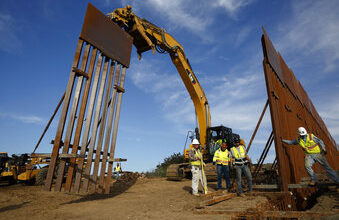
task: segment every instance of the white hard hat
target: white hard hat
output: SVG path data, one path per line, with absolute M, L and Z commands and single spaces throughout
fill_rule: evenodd
M 299 135 L 303 136 L 308 134 L 307 133 L 307 132 L 305 128 L 303 127 L 299 127 L 298 130 Z
M 192 145 L 196 145 L 194 144 L 199 145 L 200 144 L 198 140 L 196 139 L 195 138 L 192 142 Z

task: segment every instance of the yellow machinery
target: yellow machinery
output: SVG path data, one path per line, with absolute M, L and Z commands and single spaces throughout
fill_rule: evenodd
M 202 88 L 199 83 L 185 54 L 182 46 L 168 33 L 162 28 L 160 28 L 146 20 L 135 15 L 132 10 L 131 6 L 128 5 L 124 8 L 119 8 L 108 14 L 111 20 L 120 26 L 125 31 L 133 37 L 133 43 L 135 46 L 140 59 L 142 53 L 152 49 L 153 54 L 157 51 L 160 53 L 168 53 L 178 72 L 186 88 L 189 93 L 194 105 L 198 121 L 199 127 L 195 129 L 195 137 L 200 140 L 202 148 L 202 152 L 205 162 L 211 162 L 215 150 L 215 142 L 219 139 L 227 139 L 229 148 L 233 145 L 232 140 L 233 135 L 231 129 L 223 126 L 211 127 L 211 119 L 208 101 Z M 185 176 L 185 174 L 190 173 L 188 169 L 188 163 L 183 164 L 177 164 L 169 166 L 167 173 L 167 177 L 170 179 L 179 179 Z M 208 170 L 214 170 L 211 173 L 214 179 L 215 175 L 214 168 L 209 169 L 206 166 L 206 174 L 209 178 Z M 185 158 L 188 159 L 188 150 L 185 150 Z
M 45 165 L 49 164 L 49 159 L 45 157 L 31 157 L 27 154 L 23 154 L 19 156 L 13 154 L 12 157 L 8 157 L 8 155 L 5 151 L 0 154 L 0 182 L 6 182 L 10 184 L 15 183 L 18 181 L 23 182 L 27 184 L 31 184 L 35 183 L 39 185 L 43 185 L 47 171 L 46 167 L 40 168 L 40 165 Z

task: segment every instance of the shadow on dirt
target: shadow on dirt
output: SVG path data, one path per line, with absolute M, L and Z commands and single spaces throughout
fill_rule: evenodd
M 116 182 L 114 182 L 110 189 L 110 193 L 108 194 L 102 194 L 98 193 L 82 195 L 80 199 L 78 199 L 64 203 L 59 204 L 64 205 L 68 204 L 85 202 L 90 201 L 107 199 L 112 198 L 123 193 L 129 189 L 129 188 L 135 184 L 139 176 L 137 175 L 124 175 L 120 177 L 119 177 Z
M 12 205 L 6 206 L 2 208 L 0 208 L 0 213 L 3 212 L 13 210 L 18 209 L 22 207 L 28 203 L 31 203 L 29 202 L 23 202 L 23 203 L 15 205 Z
M 183 189 L 184 190 L 190 193 L 192 192 L 192 188 L 188 186 L 184 186 Z
M 207 186 L 215 190 L 217 190 L 217 183 L 207 183 Z

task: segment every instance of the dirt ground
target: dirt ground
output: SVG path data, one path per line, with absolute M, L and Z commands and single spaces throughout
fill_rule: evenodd
M 73 193 L 55 192 L 44 191 L 41 186 L 28 186 L 19 184 L 10 186 L 0 186 L 0 219 L 41 219 L 146 219 L 230 219 L 226 216 L 216 215 L 197 215 L 192 212 L 204 198 L 191 195 L 191 180 L 186 180 L 177 182 L 167 181 L 163 178 L 155 178 L 149 179 L 144 177 L 126 182 L 115 182 L 112 187 L 110 195 L 81 195 Z M 243 210 L 267 207 L 269 202 L 266 197 L 259 196 L 254 197 L 236 197 L 224 202 L 214 205 L 217 207 L 221 207 L 225 208 L 235 206 Z M 215 191 L 216 183 L 209 183 L 209 191 Z

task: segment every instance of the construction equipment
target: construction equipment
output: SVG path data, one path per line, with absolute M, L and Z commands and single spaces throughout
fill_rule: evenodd
M 8 153 L 2 152 L 0 155 L 0 182 L 5 182 L 9 184 L 13 184 L 19 181 L 28 184 L 35 184 L 40 185 L 44 184 L 44 180 L 46 176 L 47 172 L 48 166 L 40 167 L 43 165 L 48 165 L 49 159 L 45 157 L 31 157 L 30 155 L 26 154 L 17 155 L 13 154 L 12 157 L 8 157 Z
M 132 10 L 132 7 L 128 5 L 124 8 L 119 8 L 108 14 L 109 18 L 118 25 L 126 32 L 133 37 L 133 43 L 135 46 L 140 59 L 142 53 L 152 49 L 153 54 L 157 51 L 160 53 L 168 53 L 170 56 L 186 88 L 189 93 L 194 105 L 199 126 L 200 127 L 195 129 L 195 137 L 201 142 L 203 158 L 206 163 L 212 162 L 213 155 L 216 149 L 216 141 L 219 139 L 226 139 L 229 147 L 233 147 L 233 136 L 240 136 L 232 133 L 232 129 L 222 126 L 211 127 L 211 119 L 209 105 L 206 96 L 193 71 L 188 59 L 185 54 L 182 46 L 168 33 L 164 29 L 157 26 L 146 20 L 135 15 Z M 167 172 L 168 179 L 177 180 L 190 175 L 190 170 L 187 162 L 182 164 L 174 164 L 169 166 Z M 207 177 L 207 179 L 216 178 L 215 168 L 208 164 L 205 169 Z M 185 158 L 188 159 L 188 150 L 185 150 Z

